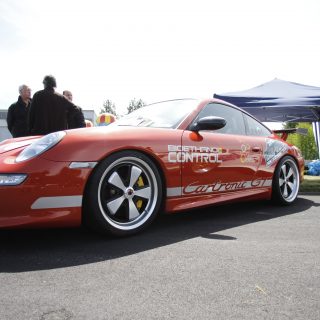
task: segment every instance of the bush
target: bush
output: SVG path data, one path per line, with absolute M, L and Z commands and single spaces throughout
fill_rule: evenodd
M 308 132 L 306 136 L 301 135 L 297 134 L 289 135 L 287 141 L 292 144 L 298 147 L 301 151 L 304 158 L 309 160 L 318 159 L 318 153 L 313 132 L 312 125 L 313 124 L 307 123 L 296 123 L 295 122 L 294 127 L 304 128 L 308 130 Z M 290 123 L 285 126 L 286 128 L 291 127 L 292 129 L 293 125 L 294 124 Z

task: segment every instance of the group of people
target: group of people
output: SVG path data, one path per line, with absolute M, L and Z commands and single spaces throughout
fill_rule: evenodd
M 60 94 L 55 91 L 56 86 L 56 79 L 51 75 L 45 76 L 43 81 L 44 89 L 35 93 L 31 100 L 31 89 L 26 85 L 21 85 L 19 88 L 19 96 L 18 101 L 14 103 L 9 107 L 7 115 L 7 121 L 8 129 L 14 138 L 32 135 L 44 135 L 53 132 L 67 129 L 71 129 L 85 127 L 86 125 L 83 113 L 81 108 L 75 105 L 72 101 L 72 93 L 68 90 L 63 91 L 63 94 Z

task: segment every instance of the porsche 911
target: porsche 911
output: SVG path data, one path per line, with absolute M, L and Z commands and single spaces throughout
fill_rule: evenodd
M 0 145 L 0 228 L 67 227 L 85 225 L 99 232 L 125 237 L 147 228 L 159 213 L 170 213 L 231 202 L 268 199 L 280 205 L 290 205 L 296 200 L 303 175 L 304 161 L 299 149 L 288 143 L 249 114 L 233 105 L 217 99 L 198 100 L 194 99 L 178 99 L 151 104 L 134 111 L 106 127 L 93 127 L 61 131 L 42 136 L 33 136 L 5 140 Z

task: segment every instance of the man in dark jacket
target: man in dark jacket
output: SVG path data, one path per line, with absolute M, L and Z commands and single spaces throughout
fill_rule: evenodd
M 79 112 L 76 112 L 78 113 L 72 115 L 71 118 L 69 115 L 68 122 L 68 128 L 71 129 L 82 127 L 83 123 L 85 123 L 85 120 L 83 112 L 81 108 L 79 106 Z M 73 100 L 73 96 L 70 90 L 64 90 L 62 94 L 66 98 L 70 101 L 72 102 Z
M 19 88 L 19 96 L 18 101 L 14 103 L 8 108 L 7 119 L 7 123 L 8 129 L 14 138 L 19 137 L 28 136 L 27 121 L 27 116 L 31 101 L 31 92 L 30 88 L 26 85 L 21 85 Z
M 80 109 L 70 101 L 60 94 L 55 92 L 56 84 L 56 79 L 50 75 L 44 78 L 43 82 L 44 86 L 44 90 L 41 90 L 35 93 L 30 107 L 28 119 L 28 127 L 30 135 L 43 135 L 54 132 L 67 129 L 70 127 L 68 120 L 69 119 L 78 114 Z M 77 127 L 85 127 L 85 122 L 79 123 Z

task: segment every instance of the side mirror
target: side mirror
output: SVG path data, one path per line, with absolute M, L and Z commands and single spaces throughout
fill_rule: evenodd
M 203 130 L 217 130 L 224 127 L 225 126 L 227 122 L 224 118 L 212 116 L 208 116 L 200 119 L 196 122 L 191 125 L 190 128 L 191 131 L 195 131 L 197 132 Z

